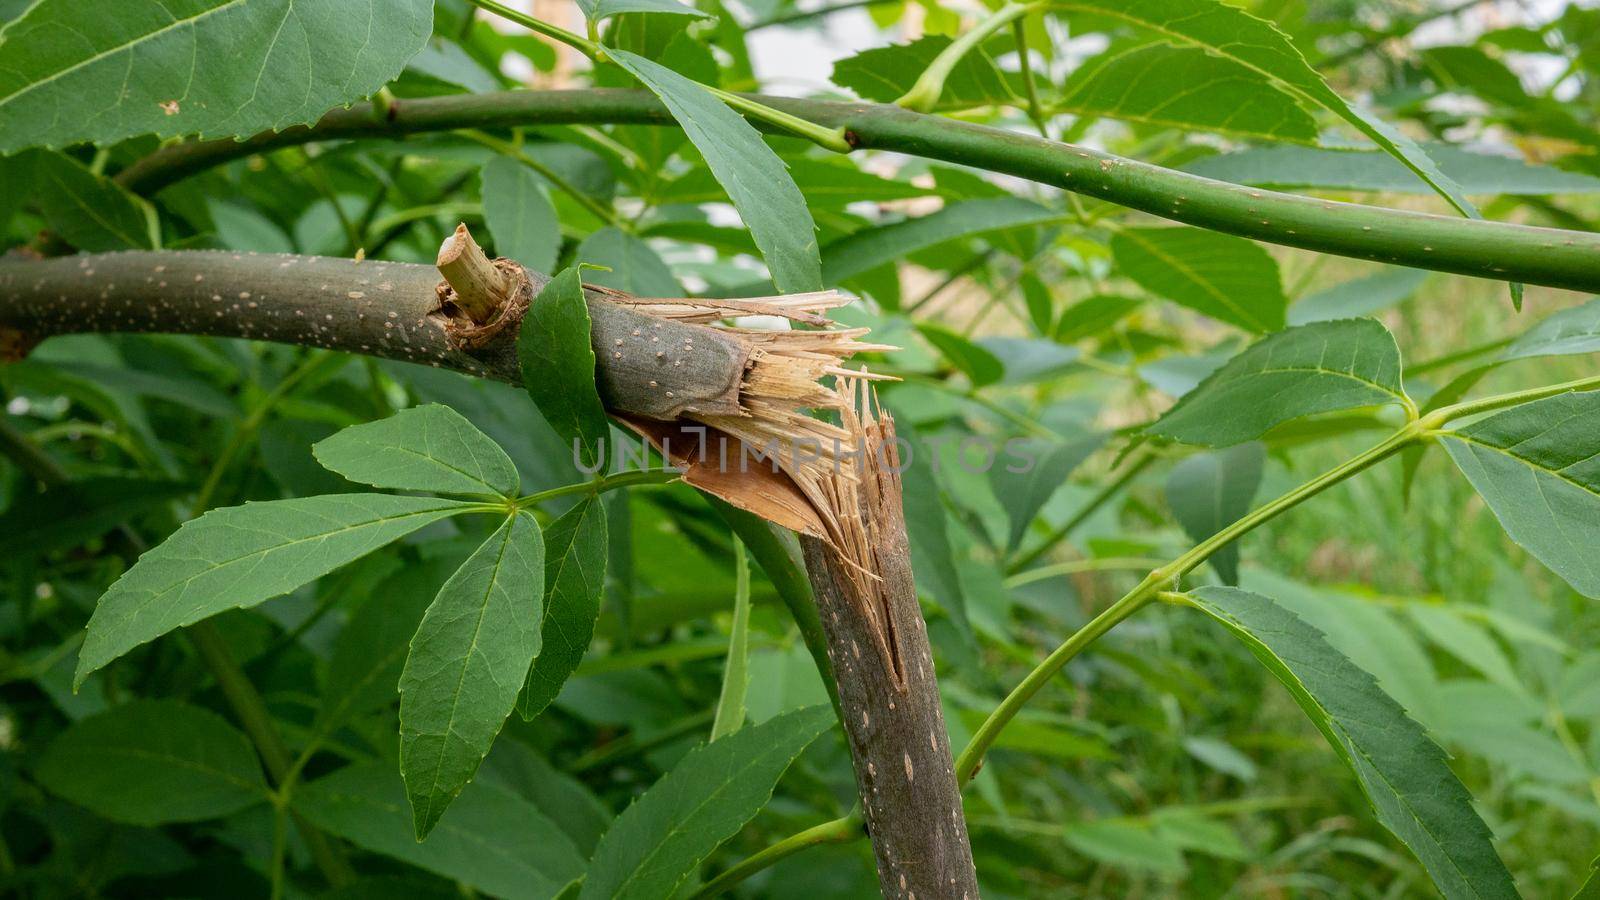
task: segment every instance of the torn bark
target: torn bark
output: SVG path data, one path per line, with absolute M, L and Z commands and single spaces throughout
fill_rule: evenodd
M 590 287 L 588 297 L 600 395 L 608 410 L 666 452 L 690 484 L 803 535 L 805 560 L 830 651 L 860 794 L 886 896 L 977 897 L 977 886 L 929 649 L 909 565 L 892 422 L 869 415 L 863 386 L 873 375 L 847 372 L 839 364 L 853 353 L 882 347 L 861 341 L 866 329 L 767 331 L 722 325 L 722 319 L 745 315 L 778 315 L 803 324 L 830 325 L 822 314 L 846 300 L 830 292 L 742 301 L 638 298 Z M 161 332 L 240 337 L 341 350 L 454 369 L 472 375 L 519 384 L 515 321 L 549 278 L 503 259 L 493 269 L 513 277 L 508 295 L 461 244 L 441 269 L 454 279 L 441 286 L 439 268 L 388 262 L 210 251 L 134 252 L 0 263 L 0 336 L 21 349 L 51 335 L 87 332 Z M 813 407 L 836 410 L 841 426 L 807 415 Z M 495 305 L 462 298 L 460 287 L 493 300 Z M 837 392 L 818 383 L 831 374 L 841 382 Z M 768 458 L 745 465 L 750 446 Z
M 802 545 L 839 690 L 839 699 L 864 815 L 885 897 L 978 898 L 979 891 L 928 638 L 915 591 L 901 495 L 900 462 L 892 418 L 886 412 L 873 419 L 869 399 L 853 380 L 841 379 L 840 392 L 851 399 L 842 411 L 846 427 L 861 440 L 853 471 L 843 470 L 825 486 L 843 531 L 831 540 L 803 535 Z

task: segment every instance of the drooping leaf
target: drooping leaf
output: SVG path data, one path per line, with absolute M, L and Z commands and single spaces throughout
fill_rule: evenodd
M 1054 223 L 1062 220 L 1062 214 L 1019 198 L 1000 197 L 957 202 L 931 214 L 889 225 L 863 230 L 830 243 L 824 250 L 823 282 L 833 285 L 910 254 L 952 240 L 1012 228 Z
M 1428 193 L 1430 189 L 1402 164 L 1382 152 L 1286 146 L 1254 148 L 1202 158 L 1181 167 L 1192 174 L 1240 184 L 1273 189 L 1312 189 Z M 1426 147 L 1429 156 L 1470 195 L 1571 195 L 1600 193 L 1600 178 L 1545 166 L 1532 165 L 1516 158 L 1469 151 L 1443 144 L 1431 144 Z
M 59 147 L 82 142 L 108 143 L 139 134 L 241 136 L 315 122 L 325 111 L 376 91 L 399 74 L 409 58 L 423 46 L 432 28 L 432 3 L 425 0 L 357 0 L 190 0 L 184 2 L 85 4 L 79 0 L 40 0 L 5 28 L 0 47 L 0 155 L 31 146 Z
M 1134 228 L 1117 230 L 1109 243 L 1119 271 L 1152 293 L 1218 319 L 1258 333 L 1283 328 L 1287 301 L 1281 286 L 1277 264 L 1265 250 L 1248 240 L 1195 228 Z
M 834 62 L 831 82 L 854 92 L 865 99 L 886 103 L 892 102 L 910 90 L 922 73 L 952 42 L 950 37 L 940 34 L 928 34 L 908 44 L 871 48 Z M 962 57 L 947 77 L 939 102 L 941 108 L 961 108 L 1016 101 L 1020 95 L 981 45 Z
M 27 155 L 34 159 L 33 175 L 39 181 L 38 200 L 46 221 L 68 243 L 85 251 L 110 251 L 152 248 L 153 244 L 143 201 L 110 179 L 94 173 L 75 160 L 59 153 L 41 151 Z M 4 103 L 0 101 L 0 123 L 4 122 Z M 0 58 L 3 54 L 4 44 L 0 44 Z
M 1376 275 L 1346 281 L 1301 298 L 1288 308 L 1287 317 L 1290 325 L 1302 325 L 1320 321 L 1367 316 L 1400 302 L 1414 295 L 1431 274 L 1425 270 L 1395 267 Z
M 996 462 L 989 470 L 989 480 L 996 497 L 1005 509 L 1010 523 L 1007 549 L 1013 551 L 1018 547 L 1040 510 L 1066 482 L 1071 473 L 1104 443 L 1105 435 L 1098 434 L 1074 441 L 1013 440 L 1006 443 L 1006 459 Z
M 1391 334 L 1374 319 L 1345 319 L 1294 327 L 1263 338 L 1218 368 L 1148 429 L 1149 433 L 1192 444 L 1221 447 L 1255 439 L 1277 424 L 1311 414 L 1381 404 L 1409 402 L 1402 389 L 1399 351 Z
M 404 410 L 383 420 L 348 427 L 313 445 L 312 452 L 324 467 L 350 480 L 382 488 L 473 495 L 516 495 L 520 482 L 517 471 L 504 450 L 459 413 L 442 404 L 430 403 Z
M 1517 406 L 1447 432 L 1440 438 L 1448 453 L 1490 507 L 1510 537 L 1585 596 L 1600 598 L 1600 560 L 1593 551 L 1600 538 L 1600 405 L 1600 392 L 1566 393 Z
M 1099 116 L 1151 124 L 1263 138 L 1314 143 L 1318 135 L 1316 123 L 1294 97 L 1276 88 L 1269 80 L 1236 61 L 1213 55 L 1195 47 L 1151 43 L 1114 47 L 1078 66 L 1063 84 L 1061 96 L 1051 109 L 1080 115 Z
M 1121 20 L 1178 42 L 1190 44 L 1214 55 L 1235 61 L 1272 82 L 1278 89 L 1335 113 L 1407 167 L 1466 216 L 1482 218 L 1457 185 L 1441 172 L 1427 154 L 1401 131 L 1367 111 L 1354 107 L 1337 94 L 1275 25 L 1234 6 L 1207 0 L 1063 0 L 1051 4 L 1053 9 L 1084 11 Z
M 419 867 L 496 896 L 542 900 L 554 897 L 584 873 L 584 859 L 561 829 L 527 801 L 501 787 L 479 781 L 466 787 L 425 842 L 414 837 L 405 788 L 390 762 L 347 767 L 297 788 L 293 797 L 293 809 L 317 827 L 362 847 Z
M 605 505 L 597 496 L 586 497 L 545 528 L 545 581 L 541 649 L 529 670 L 516 704 L 523 719 L 531 720 L 546 708 L 579 665 L 590 644 L 600 610 L 607 562 L 608 535 Z
M 534 271 L 548 272 L 554 268 L 561 243 L 561 235 L 557 216 L 541 180 L 531 169 L 511 157 L 497 156 L 488 161 L 480 171 L 485 222 L 494 240 L 494 249 L 497 255 L 515 260 Z
M 684 294 L 670 270 L 650 246 L 640 239 L 613 226 L 607 226 L 587 236 L 576 250 L 574 262 L 605 267 L 601 269 L 585 268 L 582 277 L 586 282 L 612 288 L 645 297 L 680 297 Z
M 80 654 L 74 683 L 80 685 L 88 675 L 132 649 L 172 630 L 229 609 L 249 607 L 290 591 L 430 523 L 476 508 L 474 504 L 457 500 L 365 494 L 340 494 L 253 503 L 211 511 L 185 523 L 161 545 L 143 555 L 101 598 L 90 621 Z
M 595 382 L 596 358 L 591 343 L 591 323 L 578 268 L 569 268 L 559 274 L 535 297 L 523 319 L 517 349 L 524 387 L 547 422 L 562 438 L 589 471 L 597 470 L 604 457 L 603 445 L 610 431 Z
M 902 458 L 903 504 L 915 584 L 919 591 L 936 601 L 966 640 L 975 639 L 968 614 L 966 596 L 954 558 L 954 552 L 947 524 L 949 516 L 943 501 L 943 490 L 933 457 L 937 452 L 935 445 L 919 440 L 917 431 L 907 421 L 896 424 L 898 432 L 908 441 L 909 453 Z M 772 569 L 763 561 L 770 575 Z
M 822 286 L 815 224 L 800 192 L 780 158 L 766 145 L 753 127 L 702 86 L 665 67 L 628 51 L 607 49 L 611 59 L 629 71 L 661 99 L 723 185 L 763 255 L 778 291 L 785 293 L 819 290 Z
M 1490 832 L 1473 809 L 1471 797 L 1450 769 L 1444 753 L 1370 675 L 1329 645 L 1320 632 L 1266 597 L 1233 588 L 1206 586 L 1189 594 L 1192 603 L 1237 636 L 1286 688 L 1352 770 L 1381 822 L 1411 849 L 1446 898 L 1518 898 L 1510 875 L 1494 850 Z
M 417 628 L 400 680 L 400 768 L 413 811 L 417 840 L 425 839 L 447 807 L 471 779 L 514 706 L 522 682 L 539 649 L 543 594 L 544 548 L 538 522 L 526 511 L 513 515 L 445 582 Z
M 580 894 L 580 900 L 669 897 L 702 860 L 758 813 L 770 798 L 779 778 L 805 747 L 837 721 L 829 706 L 814 706 L 781 715 L 691 751 L 615 820 L 598 844 Z
M 1196 542 L 1203 541 L 1239 519 L 1248 511 L 1261 481 L 1265 459 L 1265 447 L 1257 442 L 1247 442 L 1236 446 L 1190 456 L 1174 467 L 1166 483 L 1166 495 L 1168 503 L 1189 537 Z M 1237 585 L 1239 551 L 1237 543 L 1230 543 L 1212 554 L 1209 561 L 1226 584 Z
M 974 387 L 981 387 L 999 381 L 1005 374 L 1005 366 L 994 354 L 951 330 L 940 325 L 929 323 L 919 323 L 916 327 L 919 334 L 932 345 L 949 364 L 967 375 Z
M 734 537 L 735 577 L 734 609 L 727 654 L 724 667 L 723 682 L 710 735 L 713 742 L 738 730 L 743 726 L 746 713 L 746 696 L 749 684 L 750 573 L 748 559 L 742 541 Z
M 253 748 L 246 736 L 211 711 L 177 701 L 140 699 L 79 721 L 57 737 L 45 750 L 34 771 L 39 780 L 50 791 L 113 821 L 144 825 L 202 820 L 224 816 L 268 799 L 268 789 Z

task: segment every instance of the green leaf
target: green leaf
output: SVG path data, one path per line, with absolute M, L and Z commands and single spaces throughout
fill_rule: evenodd
M 756 129 L 699 84 L 667 68 L 635 54 L 607 48 L 607 55 L 646 85 L 665 104 L 725 189 L 762 253 L 777 289 L 784 293 L 814 291 L 822 287 L 815 223 L 799 190 L 779 157 L 764 143 Z
M 1054 111 L 1275 140 L 1315 143 L 1319 134 L 1315 121 L 1294 97 L 1274 87 L 1270 81 L 1240 63 L 1190 46 L 1177 47 L 1161 43 L 1114 47 L 1077 67 L 1063 84 L 1061 98 L 1050 105 Z
M 948 363 L 967 375 L 974 387 L 981 387 L 999 381 L 1005 374 L 1005 367 L 999 358 L 989 351 L 944 326 L 930 323 L 916 324 L 917 332 L 931 344 Z
M 142 825 L 195 821 L 225 816 L 268 799 L 269 793 L 256 755 L 247 737 L 214 713 L 179 701 L 138 699 L 74 723 L 47 747 L 34 772 L 48 790 L 113 821 Z
M 1010 524 L 1007 549 L 1014 552 L 1041 509 L 1067 481 L 1072 472 L 1104 443 L 1105 435 L 1098 434 L 1073 441 L 1056 441 L 1014 439 L 1006 443 L 1005 456 L 989 469 L 989 481 L 996 497 L 1006 511 Z
M 748 558 L 741 540 L 736 535 L 733 539 L 735 563 L 735 602 L 728 649 L 724 669 L 723 682 L 709 739 L 714 742 L 740 729 L 744 723 L 746 712 L 746 697 L 749 684 L 749 651 L 750 575 Z
M 1376 275 L 1345 281 L 1297 300 L 1288 310 L 1287 317 L 1290 325 L 1300 325 L 1329 320 L 1366 316 L 1405 300 L 1415 294 L 1431 274 L 1425 270 L 1394 267 Z
M 831 80 L 835 84 L 853 91 L 863 98 L 883 103 L 891 103 L 909 91 L 921 74 L 953 41 L 943 34 L 924 36 L 906 45 L 893 45 L 868 49 L 834 63 Z M 963 56 L 948 75 L 938 103 L 938 108 L 969 108 L 975 106 L 1014 102 L 1020 97 L 984 47 L 980 46 Z
M 1054 339 L 1058 342 L 1066 344 L 1101 334 L 1134 312 L 1144 302 L 1136 298 L 1102 294 L 1089 296 L 1064 310 L 1056 324 Z
M 1133 228 L 1116 230 L 1109 244 L 1119 270 L 1146 290 L 1204 314 L 1251 331 L 1266 332 L 1284 327 L 1287 299 L 1282 291 L 1277 263 L 1264 249 L 1245 239 L 1194 228 Z
M 524 386 L 545 419 L 569 447 L 587 471 L 598 471 L 604 460 L 604 444 L 610 430 L 596 384 L 596 358 L 591 342 L 591 325 L 587 303 L 577 267 L 563 270 L 535 297 L 521 323 L 517 351 Z
M 106 476 L 81 479 L 49 487 L 37 496 L 16 496 L 0 519 L 0 542 L 25 541 L 30 553 L 41 554 L 78 546 L 115 528 L 136 516 L 164 506 L 193 491 L 186 483 L 155 480 L 145 477 Z
M 1174 41 L 1186 43 L 1235 62 L 1264 77 L 1280 90 L 1337 114 L 1402 163 L 1465 215 L 1482 218 L 1457 185 L 1441 172 L 1425 152 L 1401 132 L 1370 113 L 1352 106 L 1330 88 L 1274 23 L 1260 19 L 1239 8 L 1211 0 L 1062 0 L 1050 4 L 1053 9 L 1080 10 L 1117 19 L 1148 29 Z
M 80 651 L 75 686 L 95 671 L 125 653 L 172 630 L 229 609 L 246 608 L 288 592 L 428 524 L 478 507 L 465 501 L 370 494 L 340 494 L 262 502 L 214 510 L 185 523 L 161 545 L 143 555 L 99 600 Z
M 1474 811 L 1471 797 L 1450 769 L 1444 753 L 1370 675 L 1330 646 L 1319 631 L 1265 597 L 1233 588 L 1207 586 L 1189 594 L 1190 601 L 1243 641 L 1251 651 L 1286 688 L 1353 771 L 1382 823 L 1411 849 L 1446 898 L 1518 898 L 1512 879 L 1494 850 L 1491 833 Z
M 936 444 L 921 442 L 908 417 L 896 426 L 900 435 L 906 439 L 911 450 L 902 460 L 903 503 L 914 581 L 920 593 L 931 597 L 941 607 L 965 640 L 970 643 L 975 640 L 967 609 L 966 596 L 955 561 L 955 556 L 947 523 L 950 517 L 943 501 L 943 489 L 933 457 L 939 453 Z M 819 672 L 828 670 L 819 658 Z M 773 570 L 764 563 L 770 576 Z
M 533 270 L 546 273 L 554 268 L 561 243 L 561 235 L 557 216 L 539 176 L 515 159 L 497 155 L 483 166 L 480 177 L 485 222 L 494 240 L 494 249 L 497 255 L 512 259 Z
M 669 897 L 718 845 L 735 834 L 766 805 L 781 775 L 806 746 L 836 722 L 832 708 L 823 704 L 787 713 L 692 750 L 615 820 L 597 846 L 580 894 L 580 900 Z
M 400 74 L 407 60 L 422 48 L 432 28 L 432 3 L 427 0 L 251 0 L 189 0 L 183 3 L 113 3 L 88 8 L 77 0 L 39 0 L 0 34 L 0 155 L 31 146 L 59 147 L 82 142 L 109 143 L 138 134 L 240 136 L 314 122 L 328 110 L 374 92 Z
M 404 786 L 389 762 L 347 767 L 296 789 L 292 808 L 317 827 L 359 845 L 495 896 L 544 900 L 554 897 L 583 874 L 584 860 L 569 838 L 534 806 L 506 789 L 480 781 L 467 786 L 425 842 L 414 839 Z
M 584 270 L 583 279 L 589 283 L 609 287 L 643 297 L 682 297 L 683 292 L 671 271 L 650 246 L 638 238 L 613 226 L 607 226 L 589 235 L 578 247 L 573 264 L 582 263 L 605 268 Z
M 1175 465 L 1168 478 L 1165 491 L 1168 503 L 1190 539 L 1198 543 L 1221 531 L 1248 512 L 1261 482 L 1265 458 L 1265 447 L 1257 442 L 1248 442 L 1229 448 L 1192 455 Z M 1219 549 L 1208 559 L 1226 585 L 1238 584 L 1238 546 L 1235 541 Z
M 1573 896 L 1572 900 L 1600 900 L 1600 856 L 1591 863 L 1591 870 L 1588 877 L 1583 884 Z
M 1383 152 L 1281 146 L 1254 148 L 1225 154 L 1208 156 L 1181 167 L 1190 173 L 1233 183 L 1275 189 L 1299 188 L 1407 193 L 1430 193 L 1429 188 L 1402 164 Z M 1571 195 L 1600 193 L 1600 178 L 1545 166 L 1531 165 L 1517 158 L 1477 153 L 1447 145 L 1429 144 L 1426 149 L 1431 158 L 1470 195 Z
M 1440 438 L 1451 457 L 1488 505 L 1510 537 L 1585 596 L 1600 599 L 1600 562 L 1594 551 L 1600 536 L 1600 391 L 1562 394 L 1514 407 L 1445 433 Z
M 322 466 L 352 481 L 388 489 L 427 491 L 450 494 L 515 496 L 520 486 L 519 474 L 502 448 L 451 407 L 431 403 L 403 410 L 383 420 L 348 427 L 313 445 L 312 452 Z
M 716 18 L 710 14 L 696 9 L 675 0 L 581 0 L 580 5 L 584 6 L 586 15 L 590 21 L 597 22 L 612 16 L 628 13 L 654 13 L 671 14 L 705 18 Z
M 448 558 L 432 559 L 421 565 L 407 565 L 378 584 L 370 597 L 361 604 L 338 635 L 324 681 L 324 693 L 317 721 L 319 733 L 330 734 L 362 712 L 388 705 L 396 699 L 398 684 L 413 636 L 436 592 L 434 586 L 449 577 Z
M 417 840 L 425 839 L 447 807 L 471 779 L 514 706 L 521 683 L 540 648 L 540 633 L 534 625 L 542 619 L 544 548 L 538 523 L 528 511 L 510 516 L 443 585 L 418 626 L 400 681 L 400 768 L 412 806 Z
M 883 202 L 927 196 L 934 191 L 905 181 L 889 179 L 852 165 L 802 156 L 784 158 L 790 173 L 811 208 L 842 209 L 850 204 L 864 201 Z M 709 168 L 701 165 L 661 187 L 654 195 L 657 204 L 697 204 L 727 202 L 728 196 Z
M 1073 823 L 1063 829 L 1063 838 L 1074 850 L 1098 862 L 1125 869 L 1154 872 L 1169 876 L 1178 876 L 1186 871 L 1181 849 L 1151 831 L 1149 827 L 1132 822 L 1113 820 Z
M 1373 405 L 1410 402 L 1402 390 L 1399 352 L 1392 335 L 1374 319 L 1345 319 L 1294 327 L 1263 338 L 1215 370 L 1146 431 L 1185 443 L 1209 446 L 1226 446 L 1255 439 L 1278 424 L 1307 415 Z
M 1428 412 L 1457 402 L 1488 374 L 1506 362 L 1525 359 L 1600 352 L 1600 299 L 1594 299 L 1584 304 L 1560 311 L 1547 317 L 1512 342 L 1494 359 L 1461 373 L 1429 397 L 1421 411 Z
M 1019 198 L 1001 197 L 963 201 L 946 206 L 935 213 L 880 227 L 865 229 L 835 241 L 824 248 L 822 278 L 826 284 L 834 285 L 915 252 L 957 239 L 1018 227 L 1055 223 L 1063 220 L 1062 214 Z
M 591 642 L 600 610 L 607 562 L 608 534 L 604 503 L 596 496 L 586 497 L 545 528 L 545 581 L 541 649 L 529 670 L 516 705 L 524 720 L 531 720 L 546 708 L 580 664 Z
M 144 202 L 110 179 L 95 174 L 72 158 L 54 152 L 39 152 L 28 155 L 35 159 L 34 176 L 38 182 L 37 196 L 43 216 L 61 238 L 79 249 L 94 252 L 153 248 L 153 244 Z M 0 103 L 0 134 L 5 128 L 4 106 Z M 0 43 L 0 59 L 5 54 Z

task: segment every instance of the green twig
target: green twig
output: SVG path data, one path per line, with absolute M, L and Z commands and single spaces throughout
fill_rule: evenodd
M 926 113 L 934 108 L 943 92 L 947 78 L 964 57 L 989 37 L 1012 22 L 1020 19 L 1035 8 L 1034 4 L 1009 3 L 997 10 L 955 40 L 936 56 L 906 93 L 895 101 L 896 105 L 912 110 Z
M 704 885 L 691 896 L 692 900 L 715 897 L 723 894 L 753 875 L 805 849 L 822 844 L 850 842 L 866 836 L 860 811 L 856 809 L 845 816 L 812 827 L 790 836 L 748 857 L 726 870 Z
M 572 47 L 591 59 L 598 58 L 601 49 L 597 43 L 492 0 L 468 0 L 471 4 L 529 29 L 537 33 Z

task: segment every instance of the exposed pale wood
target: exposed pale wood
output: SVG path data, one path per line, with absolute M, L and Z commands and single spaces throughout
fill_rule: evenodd
M 465 224 L 461 224 L 441 245 L 436 264 L 438 271 L 453 290 L 452 301 L 463 310 L 474 323 L 482 324 L 491 321 L 506 303 L 518 285 L 501 270 L 497 268 L 474 239 Z

